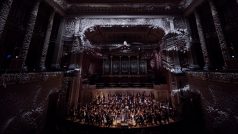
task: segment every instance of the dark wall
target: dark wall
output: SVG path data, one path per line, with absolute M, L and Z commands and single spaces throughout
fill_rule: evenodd
M 62 88 L 62 84 L 63 76 L 61 73 L 31 73 L 33 74 L 28 74 L 16 84 L 14 80 L 5 87 L 1 85 L 0 88 L 0 133 L 7 134 L 28 134 L 41 133 L 45 125 L 48 104 L 49 96 L 57 92 Z M 2 81 L 3 76 L 0 76 L 0 80 Z M 29 80 L 24 81 L 24 78 Z M 23 81 L 25 82 L 18 83 Z
M 214 134 L 237 134 L 238 132 L 238 91 L 238 87 L 237 74 L 231 73 L 221 74 L 223 73 L 205 73 L 202 72 L 198 73 L 189 73 L 188 75 L 190 87 L 193 91 L 200 93 L 201 97 L 201 101 L 206 127 L 209 133 Z

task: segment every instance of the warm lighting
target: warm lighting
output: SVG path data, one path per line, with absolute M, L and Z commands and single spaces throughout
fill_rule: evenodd
M 124 44 L 126 47 L 128 45 L 127 42 L 128 41 L 124 41 L 123 45 Z

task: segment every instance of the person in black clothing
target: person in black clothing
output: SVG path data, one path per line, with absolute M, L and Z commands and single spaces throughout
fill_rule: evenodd
M 79 122 L 81 123 L 103 127 L 103 126 L 110 127 L 112 126 L 114 121 L 123 120 L 123 122 L 129 123 L 134 122 L 133 124 L 138 127 L 143 126 L 149 126 L 166 124 L 170 123 L 170 119 L 174 119 L 174 115 L 175 109 L 171 108 L 167 103 L 161 103 L 153 99 L 153 95 L 149 95 L 138 93 L 135 96 L 128 93 L 118 93 L 114 94 L 107 95 L 108 98 L 105 97 L 106 95 L 100 95 L 104 97 L 101 97 L 97 96 L 92 102 L 87 104 L 86 106 L 80 105 L 80 109 L 76 111 L 70 111 L 70 116 L 73 117 L 79 118 Z M 75 115 L 76 112 L 76 117 Z

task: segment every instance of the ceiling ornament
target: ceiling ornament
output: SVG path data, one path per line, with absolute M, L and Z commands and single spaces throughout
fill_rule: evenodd
M 76 18 L 68 18 L 66 19 L 65 32 L 64 36 L 66 37 L 79 36 L 81 39 L 83 45 L 87 44 L 87 40 L 85 36 L 85 31 L 89 29 L 94 30 L 93 27 L 99 25 L 99 26 L 108 27 L 112 27 L 116 25 L 124 27 L 131 26 L 138 26 L 145 25 L 150 26 L 154 28 L 160 28 L 167 34 L 172 31 L 172 32 L 176 33 L 180 33 L 182 29 L 182 31 L 187 32 L 186 27 L 187 26 L 182 26 L 178 28 L 174 26 L 176 25 L 175 24 L 174 17 L 170 17 L 150 18 L 80 18 L 74 17 Z M 187 24 L 182 22 L 180 25 L 185 25 Z M 183 19 L 182 19 L 178 21 L 183 21 Z M 176 23 L 178 23 L 177 21 L 176 19 Z

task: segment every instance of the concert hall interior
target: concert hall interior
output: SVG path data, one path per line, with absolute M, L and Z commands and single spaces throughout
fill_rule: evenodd
M 217 134 L 238 134 L 238 40 L 237 36 L 238 28 L 238 0 L 0 0 L 0 134 L 104 134 Z

